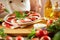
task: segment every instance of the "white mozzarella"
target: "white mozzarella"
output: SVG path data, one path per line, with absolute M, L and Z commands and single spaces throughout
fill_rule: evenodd
M 32 25 L 34 26 L 34 30 L 35 29 L 43 28 L 47 26 L 46 24 L 41 24 L 40 23 Z

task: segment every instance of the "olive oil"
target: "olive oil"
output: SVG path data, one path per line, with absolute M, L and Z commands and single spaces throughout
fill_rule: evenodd
M 58 2 L 55 3 L 55 8 L 53 12 L 54 12 L 54 16 L 53 14 L 54 18 L 56 18 L 60 17 L 60 8 L 58 6 Z
M 51 0 L 47 0 L 46 4 L 45 2 L 44 11 L 44 17 L 47 18 L 51 18 L 51 16 L 50 16 L 52 12 L 52 7 Z

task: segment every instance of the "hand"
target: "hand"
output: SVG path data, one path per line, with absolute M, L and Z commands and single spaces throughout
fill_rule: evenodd
M 0 14 L 3 13 L 5 8 L 3 4 L 0 2 Z

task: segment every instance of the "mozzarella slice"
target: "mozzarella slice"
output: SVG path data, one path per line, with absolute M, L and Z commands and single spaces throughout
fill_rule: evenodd
M 47 26 L 46 24 L 41 24 L 40 23 L 32 25 L 34 26 L 34 30 L 35 29 L 43 28 Z

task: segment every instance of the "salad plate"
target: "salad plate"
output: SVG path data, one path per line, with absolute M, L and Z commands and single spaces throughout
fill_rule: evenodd
M 12 28 L 10 29 L 19 28 L 17 27 L 23 28 L 29 25 L 34 24 L 41 21 L 40 19 L 42 19 L 40 14 L 32 11 L 27 13 L 28 12 L 22 12 L 16 11 L 12 14 L 8 14 L 4 19 L 4 23 L 3 21 L 2 26 L 6 26 L 6 28 Z M 7 25 L 8 25 L 8 26 L 7 27 Z M 16 27 L 15 28 L 15 26 L 16 26 Z

